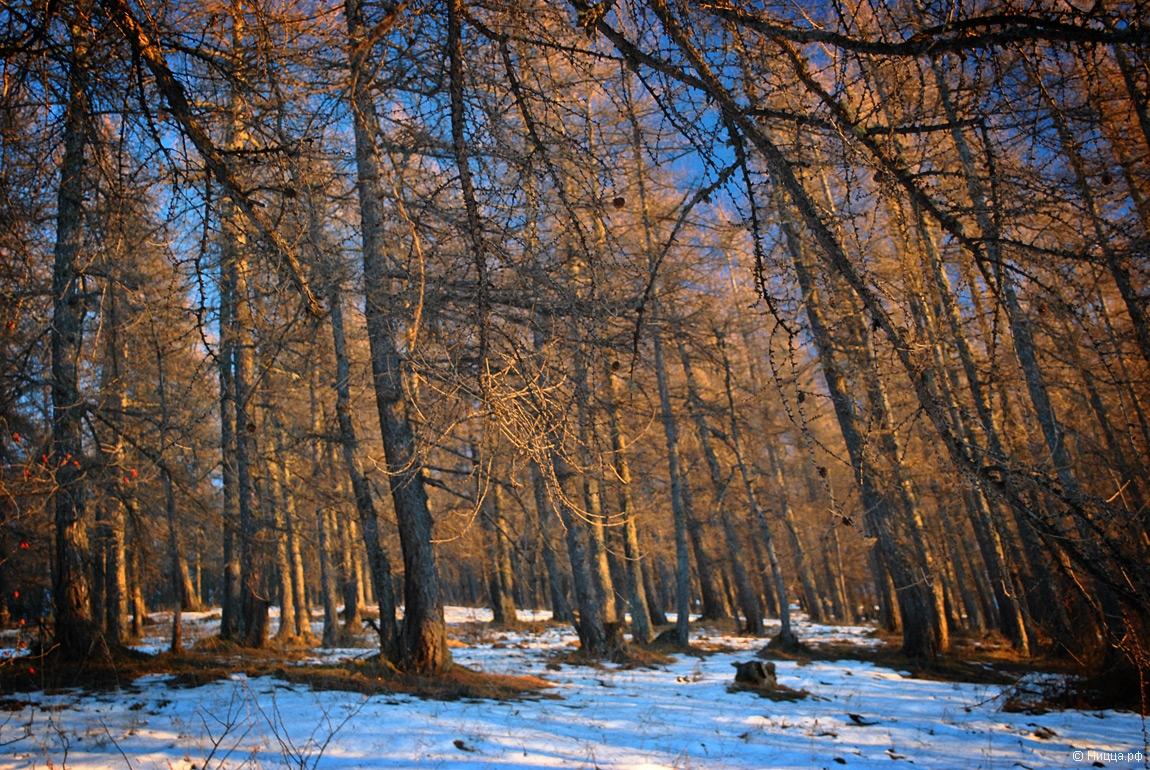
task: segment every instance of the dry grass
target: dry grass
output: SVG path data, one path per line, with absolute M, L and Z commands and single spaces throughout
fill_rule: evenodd
M 271 643 L 260 649 L 246 648 L 214 637 L 200 640 L 193 649 L 175 654 L 150 655 L 123 648 L 102 651 L 80 661 L 65 660 L 53 652 L 8 659 L 0 665 L 0 702 L 15 701 L 10 697 L 13 693 L 36 691 L 50 692 L 75 688 L 87 690 L 131 689 L 135 680 L 144 675 L 169 675 L 168 686 L 197 688 L 242 672 L 251 677 L 270 676 L 320 689 L 339 689 L 371 694 L 403 693 L 432 699 L 455 700 L 464 698 L 506 700 L 525 698 L 555 697 L 544 692 L 554 685 L 537 677 L 488 674 L 456 665 L 441 675 L 425 676 L 404 673 L 376 659 L 333 665 L 315 665 L 300 663 L 309 650 L 301 644 L 278 645 Z
M 1016 681 L 1018 672 L 1014 672 L 1003 666 L 1004 660 L 993 661 L 989 656 L 965 657 L 949 655 L 930 660 L 914 658 L 903 655 L 896 644 L 885 643 L 875 647 L 866 648 L 847 643 L 823 643 L 805 646 L 795 651 L 788 651 L 769 646 L 759 651 L 758 656 L 769 659 L 797 661 L 800 665 L 817 661 L 832 661 L 853 660 L 871 663 L 878 666 L 906 672 L 915 678 L 939 681 L 968 682 L 991 684 L 1010 684 Z M 1027 671 L 1035 670 L 1033 665 L 1025 665 L 1021 669 Z
M 106 689 L 126 686 L 140 676 L 151 672 L 151 656 L 128 649 L 103 646 L 94 650 L 88 658 L 78 661 L 64 660 L 55 649 L 7 659 L 0 663 L 0 695 L 40 690 L 50 692 L 76 687 L 95 689 Z
M 671 664 L 675 659 L 660 648 L 631 644 L 625 644 L 618 647 L 606 658 L 589 655 L 580 649 L 556 652 L 549 656 L 547 667 L 556 671 L 563 665 L 585 666 L 595 668 L 604 668 L 606 663 L 614 663 L 624 669 L 646 668 L 652 669 Z
M 727 686 L 728 693 L 749 692 L 775 702 L 793 702 L 812 697 L 810 692 L 804 689 L 795 689 L 785 685 L 763 686 L 736 682 Z
M 797 652 L 786 652 L 770 648 L 760 651 L 760 657 L 797 661 L 800 665 L 816 661 L 857 660 L 904 672 L 915 678 L 940 681 L 1002 685 L 1012 688 L 1003 702 L 1004 710 L 1037 713 L 1047 710 L 1117 708 L 1142 711 L 1146 702 L 1150 702 L 1150 680 L 1144 701 L 1140 699 L 1137 685 L 1126 672 L 1086 672 L 1072 660 L 1049 656 L 1024 657 L 1014 650 L 1005 639 L 997 635 L 955 637 L 951 652 L 932 660 L 912 658 L 902 654 L 899 648 L 900 636 L 885 634 L 879 636 L 883 643 L 875 647 L 866 648 L 847 643 L 812 644 Z M 1064 675 L 1059 681 L 1038 688 L 1017 686 L 1024 675 L 1036 672 Z
M 534 621 L 518 621 L 496 625 L 492 622 L 480 621 L 466 621 L 458 623 L 452 623 L 449 627 L 449 643 L 455 642 L 464 645 L 483 643 L 497 643 L 501 633 L 507 633 L 511 632 L 520 634 L 539 635 L 552 628 L 570 628 L 569 624 L 555 622 L 548 620 L 538 620 Z
M 372 695 L 402 693 L 435 700 L 481 699 L 502 700 L 553 698 L 559 697 L 546 692 L 553 684 L 538 677 L 491 674 L 478 671 L 456 664 L 444 673 L 436 675 L 419 675 L 402 672 L 376 658 L 328 666 L 297 666 L 275 670 L 274 675 L 291 683 L 304 684 L 318 690 L 343 690 Z

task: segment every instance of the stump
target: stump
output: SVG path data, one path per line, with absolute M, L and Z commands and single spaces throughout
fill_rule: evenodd
M 757 688 L 774 689 L 778 687 L 776 669 L 774 662 L 750 661 L 744 662 L 732 662 L 732 666 L 736 668 L 735 683 L 752 686 Z
M 732 662 L 732 666 L 736 668 L 735 681 L 727 689 L 729 693 L 750 692 L 773 701 L 781 702 L 801 700 L 811 695 L 808 691 L 795 689 L 778 683 L 775 664 L 771 662 L 755 661 Z

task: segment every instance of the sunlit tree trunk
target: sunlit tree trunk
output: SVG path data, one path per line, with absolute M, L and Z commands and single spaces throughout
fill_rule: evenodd
M 373 382 L 390 485 L 404 559 L 404 620 L 399 641 L 399 663 L 408 670 L 424 673 L 439 673 L 451 666 L 432 536 L 432 523 L 419 455 L 403 391 L 402 361 L 397 345 L 396 323 L 389 299 L 380 164 L 376 141 L 379 129 L 370 83 L 374 69 L 370 64 L 371 40 L 366 38 L 360 0 L 346 0 L 345 10 L 348 33 L 348 54 L 351 81 L 349 91 L 353 117 L 366 301 L 365 306 Z
M 559 622 L 569 622 L 575 619 L 569 604 L 563 582 L 563 574 L 549 536 L 554 515 L 548 496 L 545 479 L 538 465 L 533 460 L 530 464 L 530 471 L 535 508 L 540 530 L 541 547 L 547 572 L 549 596 L 553 619 Z
M 604 406 L 610 432 L 613 470 L 617 480 L 617 503 L 619 514 L 622 518 L 622 540 L 624 552 L 624 569 L 633 640 L 642 645 L 651 639 L 650 612 L 642 571 L 642 553 L 639 546 L 635 507 L 633 499 L 631 471 L 627 456 L 627 439 L 623 432 L 618 411 L 620 385 L 616 370 L 618 363 L 604 358 L 604 375 L 607 381 L 607 394 Z
M 780 203 L 779 208 L 786 240 L 803 294 L 804 305 L 831 400 L 860 490 L 868 534 L 874 537 L 880 563 L 893 582 L 902 624 L 904 654 L 914 657 L 933 657 L 941 650 L 932 596 L 920 580 L 904 549 L 897 543 L 891 503 L 876 485 L 879 475 L 866 455 L 864 436 L 859 427 L 854 403 L 850 396 L 824 314 L 823 301 L 815 284 L 800 240 L 787 210 Z
M 63 119 L 63 150 L 57 196 L 56 229 L 52 283 L 53 312 L 50 336 L 51 360 L 52 440 L 51 462 L 56 465 L 54 502 L 55 544 L 54 603 L 55 609 L 54 642 L 64 658 L 82 658 L 90 653 L 98 634 L 91 614 L 89 578 L 87 574 L 88 540 L 85 517 L 86 488 L 83 443 L 83 402 L 79 388 L 79 372 L 85 311 L 83 280 L 79 263 L 84 240 L 83 215 L 86 136 L 89 122 L 88 71 L 91 2 L 82 2 L 73 7 L 70 22 L 71 42 L 68 67 L 67 98 Z
M 263 432 L 273 434 L 273 453 L 264 460 L 269 478 L 269 494 L 266 499 L 273 509 L 276 552 L 276 579 L 280 604 L 280 616 L 276 634 L 277 641 L 294 640 L 297 635 L 296 615 L 298 610 L 293 582 L 293 574 L 287 533 L 288 521 L 286 507 L 289 494 L 285 484 L 285 465 L 282 450 L 282 440 L 279 434 L 280 428 L 276 419 L 265 419 Z M 268 403 L 264 412 L 270 412 L 273 407 Z
M 500 482 L 491 475 L 490 459 L 482 457 L 477 446 L 472 444 L 470 448 L 475 479 L 475 499 L 479 509 L 479 515 L 487 557 L 484 565 L 487 572 L 488 595 L 495 625 L 504 626 L 515 623 L 517 619 L 513 577 L 506 520 L 503 515 Z
M 588 555 L 591 561 L 591 573 L 604 617 L 604 623 L 610 635 L 618 633 L 619 619 L 617 612 L 615 589 L 610 569 L 605 532 L 605 514 L 598 479 L 600 472 L 594 445 L 595 438 L 592 434 L 591 391 L 588 380 L 587 361 L 582 349 L 575 352 L 574 371 L 577 439 L 579 443 L 579 462 L 582 467 L 578 475 L 583 506 L 588 518 L 586 522 Z
M 783 649 L 792 649 L 798 646 L 798 639 L 792 627 L 789 598 L 785 580 L 775 548 L 773 535 L 765 512 L 759 502 L 745 458 L 735 405 L 732 373 L 724 342 L 721 338 L 717 341 L 723 366 L 724 386 L 727 407 L 729 438 L 735 461 L 751 510 L 751 514 L 758 526 L 760 541 L 765 551 L 770 571 L 770 587 L 776 599 L 780 628 L 778 643 Z M 796 545 L 796 558 L 801 559 L 802 551 L 792 530 Z M 781 504 L 789 511 L 789 503 L 784 500 Z M 785 510 L 782 515 L 785 521 L 788 514 Z M 815 609 L 816 616 L 822 613 Z M 778 463 L 772 458 L 771 463 Z
M 383 544 L 374 497 L 368 481 L 363 472 L 357 437 L 352 418 L 350 382 L 350 363 L 347 350 L 342 297 L 337 278 L 333 277 L 329 294 L 329 317 L 333 339 L 333 349 L 336 366 L 334 387 L 336 391 L 336 411 L 342 457 L 349 481 L 360 526 L 364 539 L 371 579 L 380 609 L 379 634 L 380 651 L 387 657 L 393 658 L 397 655 L 398 629 L 396 622 L 396 604 L 392 582 L 390 558 Z
M 715 504 L 726 544 L 735 586 L 737 600 L 746 621 L 746 631 L 753 635 L 761 635 L 764 631 L 761 605 L 742 560 L 742 550 L 728 499 L 730 491 L 728 478 L 724 475 L 711 442 L 711 431 L 707 424 L 702 401 L 685 341 L 680 335 L 676 341 L 687 389 L 687 409 L 696 429 L 701 450 L 707 466 L 712 485 Z M 777 557 L 772 559 L 772 570 L 778 567 Z M 778 574 L 776 583 L 781 583 L 782 579 Z M 790 632 L 788 615 L 786 631 Z M 735 461 L 741 465 L 741 457 L 737 457 Z M 773 550 L 773 544 L 766 547 Z
M 123 625 L 127 599 L 125 496 L 129 494 L 126 484 L 121 484 L 122 475 L 127 473 L 124 462 L 123 424 L 128 405 L 127 381 L 122 370 L 127 364 L 127 349 L 124 328 L 126 310 L 120 288 L 114 284 L 106 288 L 106 343 L 102 390 L 109 413 L 110 427 L 114 434 L 109 444 L 101 448 L 110 460 L 111 469 L 105 475 L 109 489 L 106 499 L 100 507 L 98 524 L 102 554 L 97 554 L 97 561 L 102 569 L 102 585 L 97 584 L 97 591 L 102 592 L 105 634 L 110 642 L 120 645 L 125 635 Z

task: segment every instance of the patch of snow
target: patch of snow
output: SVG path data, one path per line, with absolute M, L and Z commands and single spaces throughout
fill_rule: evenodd
M 805 701 L 773 702 L 750 692 L 728 692 L 734 662 L 745 659 L 765 641 L 701 630 L 708 643 L 730 651 L 701 657 L 677 656 L 671 664 L 649 668 L 563 665 L 554 670 L 553 653 L 574 649 L 577 640 L 570 626 L 545 626 L 540 631 L 458 628 L 490 620 L 489 610 L 450 606 L 445 617 L 471 644 L 452 650 L 458 663 L 487 671 L 538 676 L 553 682 L 559 698 L 516 702 L 424 700 L 406 695 L 365 696 L 344 692 L 319 692 L 271 678 L 238 676 L 197 688 L 171 687 L 166 676 L 145 676 L 119 692 L 19 694 L 0 715 L 0 765 L 20 770 L 43 767 L 200 769 L 296 767 L 351 768 L 468 767 L 533 768 L 582 767 L 619 768 L 891 768 L 904 761 L 931 768 L 1091 767 L 1087 751 L 1132 752 L 1142 751 L 1142 718 L 1128 713 L 1063 711 L 1036 716 L 1001 712 L 1002 686 L 918 680 L 870 663 L 854 661 L 776 662 L 779 683 L 812 693 Z M 802 640 L 874 644 L 870 628 L 818 626 L 799 619 L 798 630 Z M 373 653 L 367 648 L 315 649 L 314 660 L 335 661 Z M 218 616 L 186 616 L 196 632 L 218 627 Z M 546 613 L 519 612 L 522 621 L 546 621 Z M 1144 767 L 1143 762 L 1104 762 L 1107 768 Z

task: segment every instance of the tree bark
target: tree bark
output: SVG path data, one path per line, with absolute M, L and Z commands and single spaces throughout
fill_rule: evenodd
M 157 373 L 157 396 L 160 413 L 160 470 L 165 498 L 165 514 L 167 529 L 167 541 L 173 591 L 176 602 L 181 610 L 199 611 L 201 607 L 199 598 L 193 586 L 182 542 L 177 514 L 174 481 L 171 469 L 171 444 L 169 435 L 171 418 L 168 396 L 166 364 L 158 335 L 153 332 Z
M 687 647 L 689 643 L 690 589 L 690 559 L 688 540 L 688 518 L 683 497 L 683 482 L 678 443 L 678 428 L 671 404 L 661 334 L 657 329 L 653 335 L 656 376 L 660 405 L 661 419 L 665 436 L 674 528 L 676 563 L 676 612 L 675 635 L 677 644 L 681 647 Z M 699 564 L 700 571 L 706 566 Z
M 219 329 L 218 364 L 220 388 L 220 426 L 222 523 L 224 572 L 220 635 L 224 640 L 239 641 L 242 629 L 240 585 L 241 581 L 240 556 L 238 546 L 238 485 L 236 475 L 236 445 L 234 367 L 234 316 L 235 288 L 232 271 L 228 267 L 226 259 L 221 258 L 219 282 Z
M 276 576 L 280 605 L 280 616 L 275 638 L 281 642 L 295 639 L 297 635 L 296 606 L 292 567 L 287 534 L 286 504 L 288 493 L 285 487 L 282 441 L 279 436 L 279 427 L 272 421 L 265 420 L 264 431 L 274 433 L 274 453 L 265 459 L 269 480 L 270 488 L 267 500 L 273 511 L 276 546 Z M 267 405 L 266 410 L 271 411 L 271 405 Z
M 735 406 L 731 368 L 724 343 L 721 337 L 718 342 L 724 370 L 724 392 L 727 403 L 731 446 L 752 514 L 759 528 L 761 544 L 765 549 L 770 570 L 770 580 L 778 606 L 778 616 L 780 620 L 780 631 L 777 643 L 784 649 L 795 649 L 799 644 L 797 636 L 793 630 L 790 615 L 790 605 L 786 584 L 777 555 L 771 530 L 765 513 L 759 503 L 743 453 L 741 437 Z M 783 505 L 789 509 L 789 504 L 784 501 Z M 796 548 L 796 553 L 801 554 L 801 549 Z
M 604 372 L 608 386 L 604 407 L 608 421 L 608 428 L 610 433 L 613 471 L 618 481 L 617 505 L 622 521 L 622 538 L 624 553 L 624 570 L 631 623 L 632 640 L 640 644 L 646 644 L 651 639 L 650 613 L 642 573 L 642 555 L 639 545 L 635 506 L 632 498 L 631 473 L 626 453 L 626 438 L 623 434 L 618 412 L 619 382 L 616 372 L 619 363 L 604 358 Z
M 530 464 L 530 470 L 536 513 L 539 521 L 541 546 L 547 572 L 549 595 L 553 620 L 560 622 L 570 622 L 575 620 L 563 583 L 563 575 L 549 537 L 549 532 L 552 527 L 553 511 L 548 498 L 545 479 L 538 465 L 533 460 Z
M 372 582 L 380 609 L 379 636 L 380 651 L 386 658 L 395 659 L 398 655 L 398 630 L 390 558 L 382 542 L 378 515 L 370 485 L 363 472 L 356 431 L 353 423 L 350 387 L 350 364 L 347 348 L 343 312 L 343 302 L 337 279 L 333 278 L 329 294 L 330 318 L 336 367 L 335 379 L 336 407 L 341 452 L 346 469 L 367 554 Z
M 360 0 L 345 0 L 345 11 L 349 38 L 348 51 L 351 80 L 349 91 L 354 120 L 358 196 L 361 221 L 367 324 L 374 388 L 384 447 L 385 462 L 397 520 L 404 563 L 404 622 L 399 641 L 399 663 L 404 669 L 421 673 L 439 673 L 451 667 L 439 582 L 432 539 L 432 521 L 423 476 L 423 470 L 403 391 L 402 361 L 397 345 L 396 323 L 392 314 L 386 267 L 380 164 L 374 139 L 380 131 L 370 87 L 369 44 L 365 39 Z
M 362 629 L 361 605 L 356 577 L 356 552 L 354 526 L 351 516 L 341 511 L 335 511 L 333 515 L 334 522 L 338 528 L 340 541 L 340 558 L 339 585 L 341 597 L 343 602 L 344 630 L 348 635 L 358 634 Z
M 500 483 L 491 477 L 487 459 L 481 457 L 477 446 L 472 443 L 471 452 L 475 482 L 475 498 L 477 502 L 484 543 L 489 557 L 486 561 L 488 595 L 495 625 L 504 626 L 515 624 L 517 619 L 512 568 L 507 539 L 507 523 L 502 513 Z
M 63 146 L 57 202 L 52 288 L 53 310 L 50 338 L 51 355 L 52 445 L 51 462 L 56 465 L 54 504 L 55 544 L 54 602 L 55 608 L 54 642 L 63 657 L 77 659 L 88 655 L 99 636 L 91 614 L 88 568 L 89 548 L 85 517 L 86 477 L 82 438 L 84 405 L 79 390 L 79 366 L 82 346 L 85 309 L 79 260 L 83 242 L 83 200 L 85 184 L 85 138 L 89 118 L 88 87 L 88 58 L 90 30 L 90 2 L 81 2 L 73 8 L 67 90 L 68 96 L 64 115 Z
M 729 483 L 728 478 L 724 476 L 711 440 L 711 431 L 707 424 L 702 402 L 691 361 L 684 339 L 679 335 L 677 339 L 677 346 L 687 388 L 687 406 L 690 417 L 693 421 L 712 485 L 714 500 L 726 544 L 735 586 L 737 600 L 745 619 L 745 629 L 750 635 L 758 636 L 764 633 L 762 607 L 743 563 L 737 530 L 728 503 Z M 772 569 L 778 568 L 777 558 L 772 558 Z M 776 585 L 782 585 L 781 575 L 776 575 Z M 785 606 L 785 590 L 780 604 Z M 736 457 L 736 463 L 741 465 L 741 458 Z M 790 633 L 788 618 L 786 633 Z M 768 544 L 768 548 L 773 550 L 773 545 Z
M 128 406 L 127 382 L 122 368 L 126 363 L 127 348 L 123 327 L 126 312 L 119 287 L 110 284 L 106 290 L 107 316 L 107 335 L 104 378 L 101 389 L 105 391 L 105 403 L 110 412 L 109 421 L 114 435 L 110 444 L 102 448 L 110 460 L 110 472 L 106 474 L 109 497 L 101 508 L 99 525 L 102 553 L 97 558 L 102 559 L 103 585 L 98 587 L 103 593 L 104 616 L 103 621 L 105 634 L 112 644 L 121 644 L 124 639 L 123 619 L 126 613 L 127 589 L 125 529 L 125 503 L 121 497 L 130 493 L 121 482 L 124 466 L 123 418 Z
M 600 597 L 605 624 L 610 635 L 615 633 L 619 622 L 615 590 L 610 568 L 605 531 L 606 517 L 599 483 L 600 469 L 594 445 L 596 437 L 592 435 L 591 390 L 589 385 L 586 356 L 581 346 L 576 350 L 574 368 L 577 435 L 579 446 L 579 461 L 582 467 L 579 478 L 584 510 L 587 514 L 588 556 L 591 560 L 591 571 L 596 593 Z
M 880 475 L 872 468 L 864 450 L 864 438 L 858 426 L 854 403 L 850 397 L 823 312 L 822 302 L 803 253 L 803 248 L 786 209 L 780 203 L 779 212 L 786 240 L 803 294 L 804 304 L 833 406 L 861 494 L 867 532 L 876 539 L 876 547 L 881 556 L 880 564 L 893 580 L 902 623 L 903 637 L 903 653 L 911 657 L 926 658 L 934 657 L 940 650 L 932 598 L 919 580 L 903 549 L 895 541 L 891 504 L 874 484 Z

